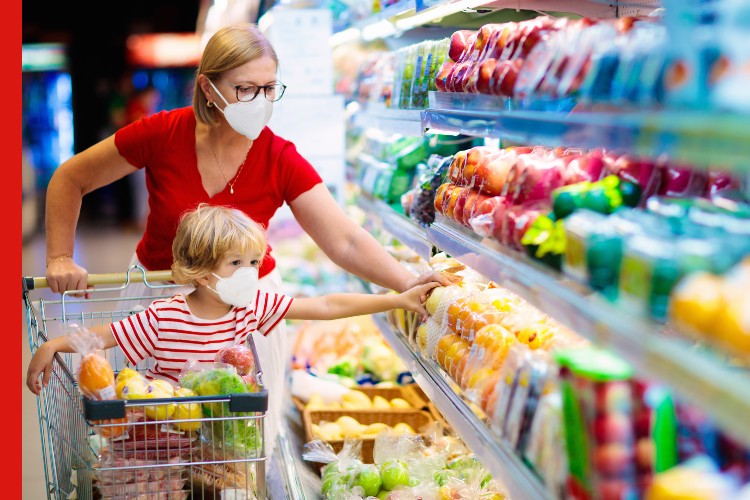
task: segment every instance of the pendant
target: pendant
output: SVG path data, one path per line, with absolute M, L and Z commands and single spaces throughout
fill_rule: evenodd
M 230 187 L 230 195 L 233 195 L 234 193 L 233 187 L 231 185 Z

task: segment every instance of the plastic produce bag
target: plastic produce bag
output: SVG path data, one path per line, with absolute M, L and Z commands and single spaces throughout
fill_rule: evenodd
M 72 347 L 82 358 L 76 375 L 79 389 L 83 395 L 93 400 L 110 400 L 116 397 L 114 372 L 108 360 L 97 352 L 104 348 L 103 340 L 93 332 L 75 323 L 65 325 L 67 336 Z

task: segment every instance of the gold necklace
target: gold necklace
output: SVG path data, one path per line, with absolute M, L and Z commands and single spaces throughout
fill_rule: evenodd
M 228 179 L 221 163 L 215 150 L 212 137 L 211 136 L 209 141 L 212 152 L 222 174 L 230 188 L 230 195 L 233 195 L 234 193 L 233 187 L 236 183 L 247 160 L 248 155 L 252 145 L 252 141 L 247 151 L 244 159 L 237 172 L 233 178 L 233 183 Z

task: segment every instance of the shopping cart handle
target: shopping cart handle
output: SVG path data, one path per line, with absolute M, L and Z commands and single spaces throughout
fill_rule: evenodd
M 264 389 L 253 393 L 238 393 L 226 395 L 204 396 L 196 396 L 127 400 L 118 399 L 114 400 L 92 400 L 84 396 L 84 415 L 86 419 L 92 420 L 116 419 L 125 417 L 126 407 L 139 408 L 145 406 L 171 404 L 206 403 L 214 403 L 219 402 L 228 403 L 229 412 L 250 412 L 265 413 L 268 408 L 268 391 Z
M 170 270 L 162 271 L 148 271 L 144 274 L 140 272 L 129 278 L 131 272 L 96 274 L 92 274 L 88 275 L 88 286 L 111 284 L 124 284 L 129 281 L 133 282 L 142 281 L 149 283 L 168 281 L 172 279 L 172 274 Z M 40 288 L 48 288 L 49 284 L 45 277 L 23 277 L 23 287 L 24 291 L 34 290 Z

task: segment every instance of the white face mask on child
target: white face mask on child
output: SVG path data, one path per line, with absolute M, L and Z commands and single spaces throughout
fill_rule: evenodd
M 251 304 L 255 298 L 258 290 L 258 269 L 254 267 L 243 267 L 238 269 L 229 277 L 223 278 L 213 273 L 218 279 L 216 285 L 216 289 L 208 288 L 215 292 L 223 302 L 236 307 L 245 307 Z

